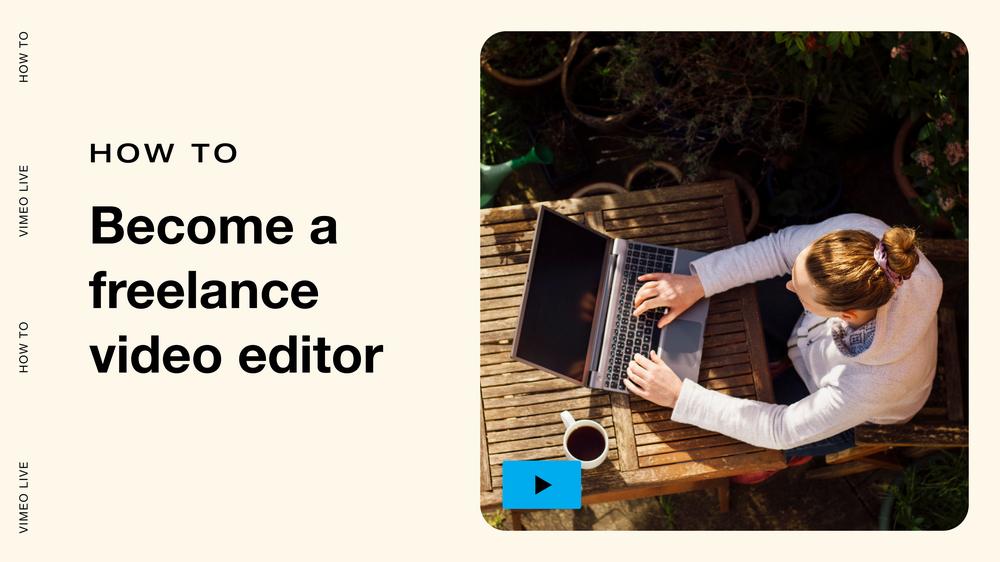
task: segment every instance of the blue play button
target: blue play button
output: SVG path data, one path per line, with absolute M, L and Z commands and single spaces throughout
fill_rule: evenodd
M 581 463 L 577 461 L 504 461 L 502 466 L 503 492 L 503 508 L 508 509 L 578 509 L 581 505 Z

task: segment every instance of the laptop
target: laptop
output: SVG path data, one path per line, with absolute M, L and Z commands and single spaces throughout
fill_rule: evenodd
M 689 274 L 688 264 L 705 253 L 609 237 L 546 207 L 542 207 L 537 221 L 512 353 L 513 358 L 586 387 L 626 394 L 627 367 L 636 352 L 648 355 L 653 348 L 680 377 L 698 381 L 709 300 L 703 298 L 661 330 L 655 326 L 665 309 L 659 308 L 648 311 L 639 317 L 633 316 L 635 292 L 645 283 L 637 280 L 640 275 L 657 272 Z

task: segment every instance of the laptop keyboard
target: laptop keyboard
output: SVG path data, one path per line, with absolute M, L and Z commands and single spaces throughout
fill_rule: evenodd
M 633 316 L 635 294 L 645 282 L 638 281 L 638 277 L 646 273 L 671 272 L 675 250 L 633 242 L 628 245 L 618 300 L 618 311 L 604 388 L 614 390 L 627 391 L 623 381 L 627 378 L 627 368 L 635 353 L 647 354 L 659 340 L 660 330 L 655 325 L 665 310 L 662 306 L 649 310 L 639 317 Z

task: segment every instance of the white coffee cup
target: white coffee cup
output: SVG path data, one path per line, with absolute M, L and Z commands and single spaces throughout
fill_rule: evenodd
M 562 411 L 560 416 L 566 428 L 563 438 L 563 446 L 566 457 L 572 460 L 579 460 L 583 469 L 592 469 L 597 467 L 607 458 L 609 447 L 609 439 L 606 430 L 599 424 L 591 420 L 575 420 L 568 411 Z M 603 450 L 597 457 L 589 460 L 579 459 L 570 452 L 568 441 L 573 432 L 584 427 L 589 427 L 594 428 L 599 432 L 603 439 Z

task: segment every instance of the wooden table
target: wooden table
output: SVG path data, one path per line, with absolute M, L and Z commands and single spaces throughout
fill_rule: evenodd
M 754 471 L 785 467 L 781 452 L 756 447 L 719 434 L 669 420 L 672 411 L 631 395 L 587 389 L 515 361 L 510 355 L 539 204 L 481 210 L 481 372 L 481 506 L 485 508 L 501 504 L 503 460 L 563 459 L 561 410 L 569 410 L 577 419 L 590 418 L 604 425 L 610 437 L 609 460 L 596 469 L 583 472 L 583 503 L 619 500 L 712 487 L 711 480 Z M 614 236 L 705 251 L 720 249 L 745 242 L 737 187 L 728 180 L 621 194 L 545 202 L 547 206 Z M 711 297 L 700 376 L 700 385 L 734 396 L 773 402 L 773 396 L 767 371 L 767 360 L 754 287 L 745 286 Z

